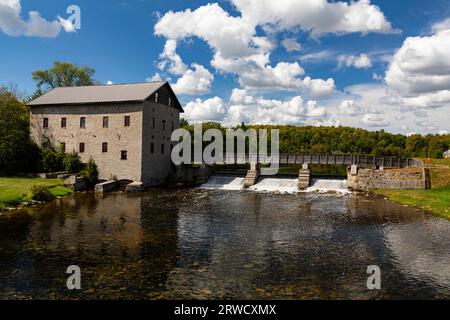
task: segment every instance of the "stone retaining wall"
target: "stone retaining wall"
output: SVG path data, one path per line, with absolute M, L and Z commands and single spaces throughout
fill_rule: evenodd
M 348 170 L 348 188 L 352 190 L 365 191 L 372 189 L 388 189 L 411 190 L 427 190 L 429 177 L 428 170 L 423 168 L 388 169 L 384 170 L 367 169 L 359 168 L 355 171 L 355 168 Z

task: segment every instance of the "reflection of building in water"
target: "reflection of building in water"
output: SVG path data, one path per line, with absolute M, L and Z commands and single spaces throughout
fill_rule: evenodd
M 8 266 L 0 268 L 9 272 L 1 279 L 7 279 L 14 290 L 21 290 L 20 294 L 36 298 L 49 298 L 49 290 L 56 292 L 56 297 L 68 295 L 65 285 L 66 276 L 65 267 L 75 264 L 80 266 L 83 274 L 83 287 L 91 288 L 95 297 L 114 298 L 118 288 L 126 288 L 131 291 L 120 291 L 121 297 L 136 297 L 136 292 L 145 288 L 152 291 L 152 285 L 157 286 L 157 282 L 147 278 L 153 273 L 160 278 L 166 278 L 172 267 L 174 258 L 170 259 L 163 255 L 168 252 L 173 255 L 177 247 L 176 224 L 176 211 L 171 211 L 169 215 L 162 212 L 151 212 L 151 208 L 142 195 L 112 194 L 101 196 L 78 194 L 72 197 L 52 202 L 41 207 L 39 214 L 35 213 L 21 224 L 16 217 L 11 225 L 15 227 L 9 235 L 13 245 L 4 246 L 13 248 L 10 254 L 2 249 L 0 255 L 0 265 L 7 262 Z M 2 235 L 8 235 L 6 231 L 0 233 L 0 244 L 3 248 L 4 240 Z M 146 265 L 145 257 L 150 264 L 164 261 L 165 265 Z M 12 269 L 21 271 L 11 275 Z M 17 241 L 21 235 L 25 236 L 21 241 Z M 7 227 L 6 223 L 1 223 L 1 227 Z M 17 293 L 13 292 L 9 297 Z
M 177 230 L 178 220 L 178 207 L 172 207 L 170 204 L 162 206 L 156 201 L 157 195 L 150 195 L 149 198 L 143 198 L 141 205 L 140 224 L 141 228 L 139 258 L 143 265 L 144 270 L 142 270 L 143 279 L 141 286 L 154 293 L 163 289 L 169 274 L 176 265 L 178 257 L 178 234 Z

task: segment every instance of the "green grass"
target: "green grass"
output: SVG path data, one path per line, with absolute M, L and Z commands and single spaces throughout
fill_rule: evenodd
M 389 200 L 423 209 L 450 220 L 450 168 L 430 168 L 430 176 L 432 188 L 429 190 L 374 190 L 373 194 L 381 195 L 389 199 Z M 443 161 L 439 161 L 440 163 L 444 163 Z
M 426 210 L 440 216 L 450 220 L 450 187 L 445 187 L 443 188 L 439 188 L 427 190 L 375 190 L 374 193 L 385 197 L 392 201 Z
M 24 178 L 8 177 L 0 177 L 0 208 L 11 206 L 16 206 L 24 202 L 29 200 L 29 194 L 30 188 L 34 185 L 44 185 L 50 187 L 50 191 L 55 197 L 65 196 L 72 193 L 72 190 L 63 186 L 63 181 L 59 179 Z
M 421 160 L 427 165 L 441 166 L 445 166 L 450 167 L 450 159 L 419 159 Z

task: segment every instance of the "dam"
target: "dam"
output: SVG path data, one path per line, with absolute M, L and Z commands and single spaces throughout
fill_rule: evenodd
M 429 172 L 421 160 L 357 155 L 289 154 L 280 154 L 278 158 L 268 157 L 262 157 L 254 155 L 227 155 L 223 160 L 213 165 L 195 164 L 183 165 L 178 173 L 180 181 L 188 176 L 192 183 L 199 185 L 205 189 L 240 190 L 245 188 L 256 192 L 296 193 L 300 191 L 309 192 L 335 192 L 344 194 L 353 191 L 367 191 L 371 189 L 391 189 L 414 190 L 424 190 L 430 187 Z M 281 175 L 269 176 L 263 176 L 260 168 L 275 161 L 281 168 L 285 167 L 296 168 L 295 175 L 285 176 Z M 315 176 L 311 169 L 314 165 L 323 167 L 334 166 L 346 167 L 346 172 L 338 177 L 331 177 L 325 178 Z M 237 159 L 240 165 L 250 165 L 244 171 L 224 174 L 217 168 L 231 167 L 235 164 Z
M 218 174 L 213 174 L 208 180 L 208 181 L 200 186 L 201 189 L 216 190 L 227 190 L 231 191 L 240 190 L 246 190 L 257 192 L 263 192 L 285 194 L 293 194 L 301 192 L 333 193 L 340 194 L 351 194 L 347 187 L 347 181 L 345 178 L 329 177 L 326 178 L 318 177 L 311 179 L 311 184 L 308 188 L 301 190 L 298 185 L 298 180 L 295 176 L 283 175 L 272 177 L 262 177 L 252 186 L 247 189 L 244 185 L 245 176 L 244 175 L 220 173 Z

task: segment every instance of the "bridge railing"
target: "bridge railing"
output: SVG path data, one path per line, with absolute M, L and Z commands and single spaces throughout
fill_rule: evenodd
M 363 155 L 333 154 L 335 155 L 325 154 L 306 154 L 282 153 L 277 156 L 275 155 L 268 155 L 231 153 L 233 154 L 225 154 L 220 158 L 216 158 L 215 164 L 246 164 L 250 163 L 267 164 L 274 164 L 293 165 L 310 164 L 333 165 L 350 165 L 373 166 L 389 168 L 424 167 L 424 162 L 416 159 L 410 159 L 390 157 Z

